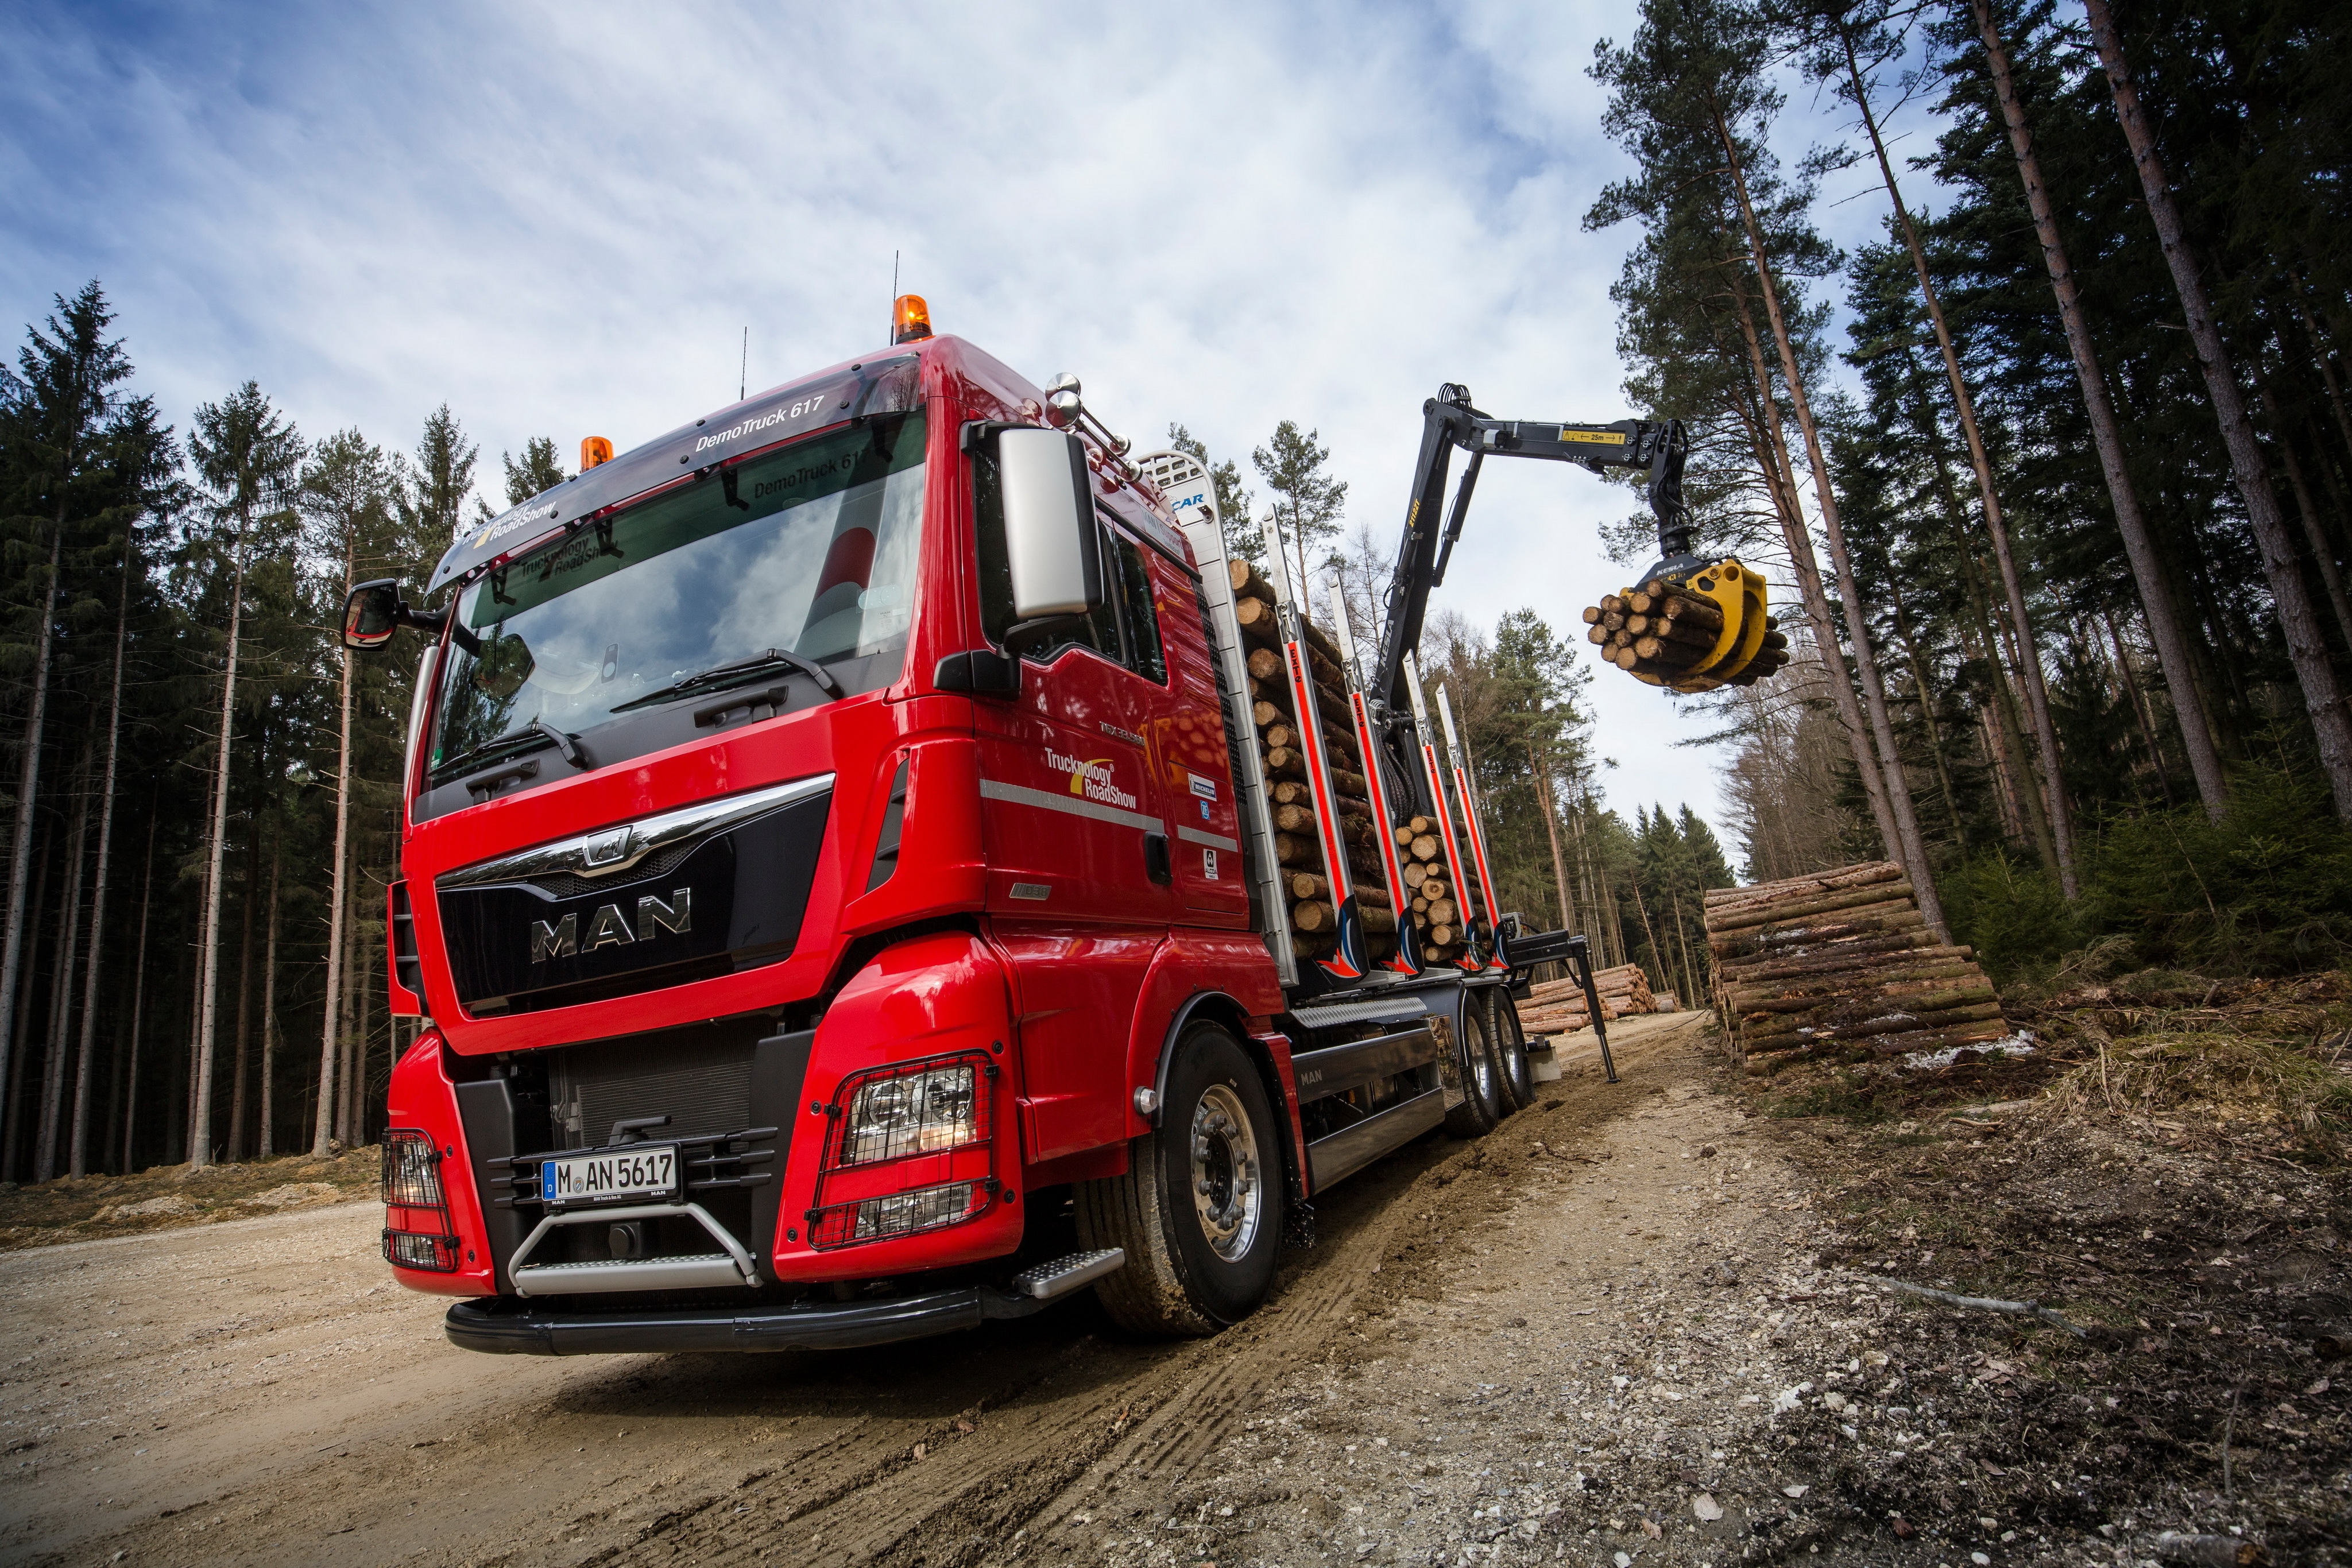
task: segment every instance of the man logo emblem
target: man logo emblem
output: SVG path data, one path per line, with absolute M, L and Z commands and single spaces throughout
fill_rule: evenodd
M 648 894 L 637 900 L 634 929 L 618 903 L 601 904 L 591 916 L 586 939 L 582 940 L 577 912 L 565 914 L 559 921 L 534 921 L 530 935 L 530 962 L 537 965 L 551 958 L 573 956 L 582 952 L 651 940 L 659 933 L 686 934 L 692 930 L 692 889 L 680 887 L 666 901 Z

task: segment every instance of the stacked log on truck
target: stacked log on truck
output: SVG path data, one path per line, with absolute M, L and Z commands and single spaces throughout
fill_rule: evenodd
M 1724 612 L 1718 604 L 1663 579 L 1653 579 L 1628 594 L 1605 596 L 1599 604 L 1583 610 L 1589 641 L 1601 648 L 1603 659 L 1630 673 L 1664 681 L 1674 679 L 1707 662 L 1724 628 Z M 1777 673 L 1790 659 L 1788 640 L 1775 618 L 1767 617 L 1764 639 L 1754 658 L 1724 684 L 1745 686 Z
M 1294 952 L 1303 959 L 1322 958 L 1336 952 L 1338 915 L 1333 870 L 1326 865 L 1315 819 L 1303 734 L 1286 678 L 1272 587 L 1249 563 L 1236 559 L 1228 562 L 1237 621 L 1246 644 L 1255 740 L 1267 782 L 1283 893 L 1287 902 Z M 1395 918 L 1383 885 L 1364 763 L 1354 737 L 1339 649 L 1326 632 L 1302 616 L 1326 756 L 1347 851 L 1346 886 L 1352 887 L 1372 956 L 1382 958 L 1396 951 Z
M 1897 862 L 1880 862 L 1706 894 L 1704 920 L 1715 965 L 1716 1002 L 1729 1036 L 1750 1061 L 1761 1054 L 1822 1048 L 1891 1056 L 2002 1039 L 2009 1031 L 1997 991 L 1967 947 L 1944 945 L 1927 928 L 1906 873 Z
M 1449 873 L 1440 825 L 1433 819 L 1416 814 L 1393 829 L 1399 859 L 1423 958 L 1441 961 L 1458 957 L 1466 950 L 1465 919 L 1475 909 L 1470 888 L 1455 886 Z
M 1570 977 L 1531 986 L 1528 1000 L 1520 1007 L 1521 1027 L 1530 1036 L 1572 1032 L 1589 1027 L 1591 1020 L 1587 999 L 1580 985 Z M 1630 964 L 1596 971 L 1593 977 L 1604 1021 L 1656 1011 L 1655 997 L 1641 967 Z

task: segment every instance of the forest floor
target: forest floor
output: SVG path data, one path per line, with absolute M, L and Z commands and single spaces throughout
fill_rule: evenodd
M 371 1145 L 317 1161 L 307 1154 L 195 1169 L 186 1165 L 156 1166 L 125 1176 L 97 1176 L 24 1185 L 0 1182 L 0 1252 L 228 1220 L 375 1197 L 381 1177 L 381 1151 Z
M 1824 1559 L 1924 1567 L 2153 1561 L 2158 1531 L 2244 1531 L 2281 1563 L 2352 1563 L 2345 1236 L 2352 1232 L 2343 1167 L 2258 1152 L 2253 1132 L 2199 1142 L 2177 1098 L 2138 1120 L 2074 1092 L 2097 1060 L 1958 1064 L 1895 1084 L 1827 1063 L 1754 1075 L 1722 1055 L 1706 1013 L 1623 1020 L 1612 1030 L 1622 1082 L 1603 1082 L 1587 1036 L 1567 1042 L 1565 1077 L 1483 1142 L 1429 1137 L 1318 1202 L 1319 1245 L 1290 1255 L 1266 1308 L 1213 1340 L 1145 1344 L 1117 1333 L 1090 1299 L 946 1340 L 828 1356 L 478 1357 L 446 1345 L 437 1301 L 395 1288 L 376 1256 L 377 1210 L 362 1204 L 15 1252 L 0 1267 L 0 1561 L 578 1565 L 606 1563 L 1219 1564 L 1571 1563 L 1611 1568 Z M 2092 1334 L 1896 1293 L 1885 1279 L 2046 1301 Z M 2137 1081 L 2111 1059 L 2107 1082 L 2124 1105 Z

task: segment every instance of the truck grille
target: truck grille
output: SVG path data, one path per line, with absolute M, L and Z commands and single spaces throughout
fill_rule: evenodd
M 559 868 L 520 873 L 509 880 L 484 881 L 478 867 L 451 873 L 435 888 L 457 997 L 469 1015 L 486 1017 L 572 1006 L 674 987 L 780 961 L 795 948 L 824 837 L 832 791 L 826 787 L 744 821 L 660 849 L 626 871 L 595 879 Z

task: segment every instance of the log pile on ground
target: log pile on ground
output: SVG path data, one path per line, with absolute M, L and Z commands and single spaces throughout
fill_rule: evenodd
M 1590 642 L 1600 646 L 1603 659 L 1637 676 L 1659 684 L 1679 679 L 1707 662 L 1724 625 L 1724 611 L 1717 603 L 1664 579 L 1653 579 L 1628 594 L 1605 596 L 1599 605 L 1583 610 Z M 1765 636 L 1756 656 L 1724 681 L 1727 685 L 1746 685 L 1777 673 L 1790 659 L 1788 641 L 1776 618 L 1767 617 Z
M 1301 958 L 1322 958 L 1336 951 L 1338 917 L 1332 869 L 1326 865 L 1315 819 L 1303 737 L 1279 650 L 1275 595 L 1267 581 L 1244 561 L 1229 561 L 1236 615 L 1245 643 L 1256 742 L 1268 787 L 1281 883 L 1288 905 L 1294 951 Z M 1344 873 L 1358 902 L 1373 957 L 1386 956 L 1396 950 L 1395 919 L 1382 885 L 1369 789 L 1345 698 L 1340 651 L 1320 628 L 1303 621 L 1321 722 L 1320 736 L 1330 772 L 1349 865 Z
M 1654 1011 L 1661 1014 L 1678 1013 L 1682 1009 L 1678 995 L 1671 991 L 1654 991 Z
M 1882 861 L 1781 881 L 1706 893 L 1704 919 L 1714 963 L 1717 1006 L 1731 1038 L 1747 1056 L 1825 1045 L 1889 1056 L 2000 1039 L 2009 1032 L 1997 992 L 1966 946 L 1943 946 L 1926 927 L 1906 873 L 1898 863 Z
M 1589 1005 L 1581 986 L 1571 977 L 1533 985 L 1528 1000 L 1518 1009 L 1522 1029 L 1530 1035 L 1574 1032 L 1590 1025 Z M 1593 976 L 1604 1021 L 1658 1010 L 1644 972 L 1636 965 L 1629 964 L 1598 971 Z

